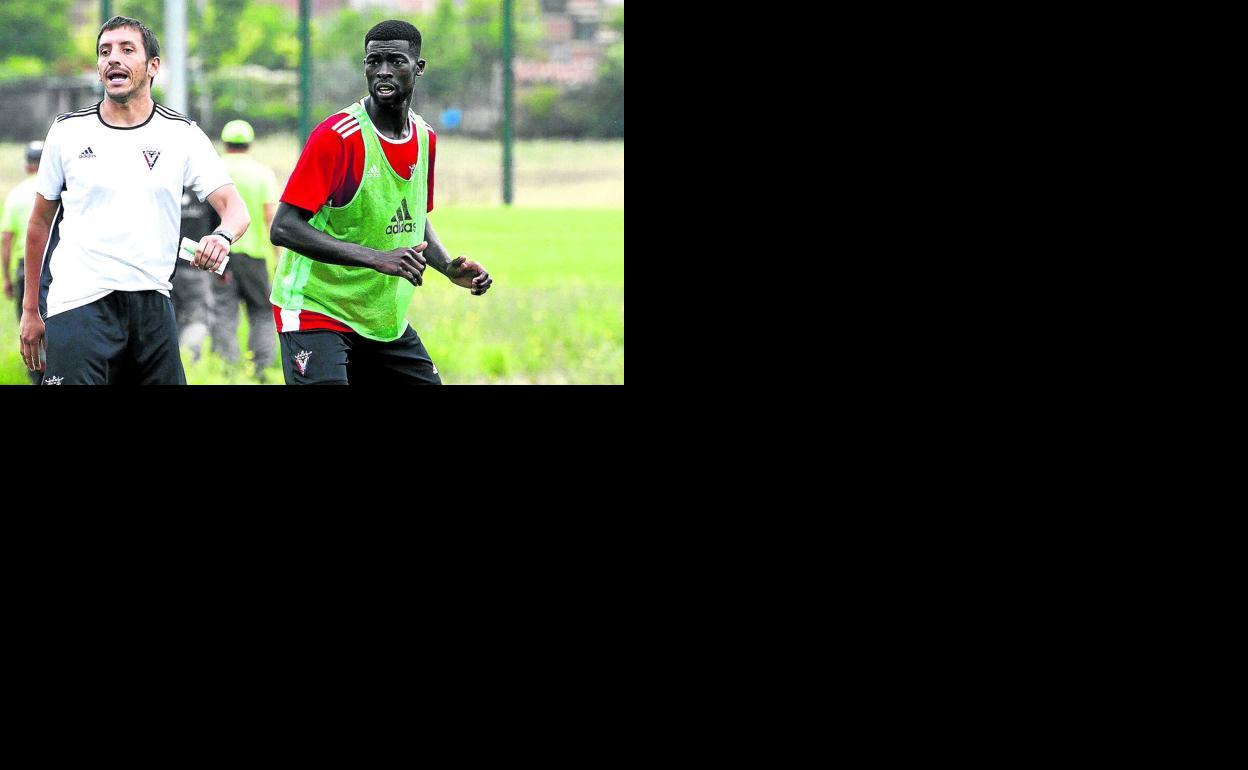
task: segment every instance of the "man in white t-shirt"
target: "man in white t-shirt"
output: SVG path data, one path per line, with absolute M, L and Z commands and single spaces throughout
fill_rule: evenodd
M 44 384 L 185 384 L 170 290 L 177 259 L 182 189 L 188 186 L 221 216 L 221 226 L 199 241 L 192 267 L 214 271 L 250 224 L 249 215 L 210 140 L 195 123 L 151 99 L 151 83 L 161 64 L 156 36 L 139 21 L 117 15 L 104 24 L 97 39 L 97 69 L 106 94 L 101 103 L 57 117 L 46 138 L 38 176 L 37 194 L 27 233 L 26 287 L 21 324 L 21 352 L 28 369 L 44 371 Z M 45 322 L 38 310 L 40 261 L 33 256 L 42 253 L 51 273 Z M 60 223 L 54 257 L 45 253 L 51 229 Z

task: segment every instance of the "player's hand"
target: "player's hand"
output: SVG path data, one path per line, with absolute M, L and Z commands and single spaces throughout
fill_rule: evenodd
M 192 265 L 200 269 L 208 271 L 215 271 L 230 251 L 230 244 L 225 238 L 218 235 L 211 234 L 201 238 L 192 261 Z
M 420 287 L 423 283 L 423 273 L 426 267 L 426 259 L 422 252 L 427 248 L 427 242 L 422 242 L 414 247 L 405 247 L 384 252 L 379 252 L 375 260 L 374 269 L 384 274 L 405 278 L 415 285 Z
M 447 276 L 454 284 L 470 289 L 472 295 L 482 295 L 492 286 L 492 279 L 484 268 L 478 263 L 469 260 L 464 256 L 460 256 L 451 262 L 447 269 Z
M 26 365 L 29 371 L 44 371 L 44 365 L 40 358 L 40 354 L 44 347 L 45 323 L 38 313 L 31 313 L 23 311 L 20 325 L 20 349 L 23 361 Z

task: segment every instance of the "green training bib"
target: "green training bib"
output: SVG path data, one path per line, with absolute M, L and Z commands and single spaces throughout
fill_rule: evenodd
M 391 168 L 364 107 L 357 102 L 344 110 L 358 121 L 365 148 L 364 175 L 352 201 L 341 207 L 322 206 L 309 222 L 311 226 L 338 239 L 381 251 L 418 245 L 424 238 L 428 186 L 428 130 L 419 114 L 414 121 L 418 142 L 418 160 L 410 180 L 404 180 Z M 327 264 L 288 250 L 278 264 L 270 300 L 287 311 L 310 310 L 339 320 L 364 337 L 385 342 L 396 340 L 407 330 L 406 312 L 416 287 L 404 278 L 385 275 L 369 268 Z

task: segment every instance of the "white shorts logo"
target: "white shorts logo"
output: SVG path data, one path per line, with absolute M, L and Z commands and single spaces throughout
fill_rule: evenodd
M 64 377 L 54 376 L 50 376 L 45 378 L 44 385 L 62 385 Z

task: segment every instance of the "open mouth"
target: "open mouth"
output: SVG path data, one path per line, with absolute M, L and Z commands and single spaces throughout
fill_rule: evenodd
M 381 84 L 376 87 L 376 90 L 379 96 L 388 96 L 393 94 L 397 91 L 394 86 L 389 84 Z
M 114 71 L 107 74 L 106 79 L 108 83 L 112 84 L 124 82 L 128 79 L 128 75 L 124 72 L 118 71 Z

